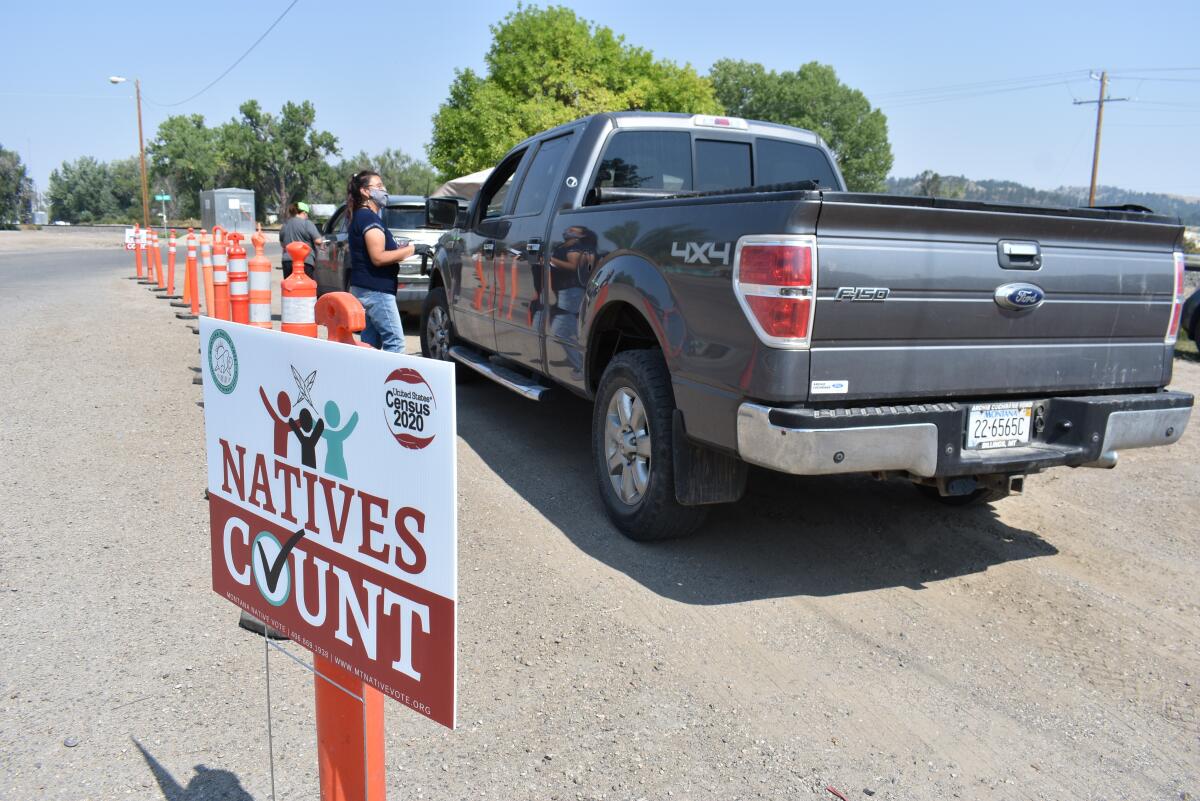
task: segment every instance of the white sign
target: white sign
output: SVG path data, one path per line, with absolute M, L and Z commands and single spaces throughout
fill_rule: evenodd
M 234 210 L 241 210 L 241 202 L 239 198 L 229 198 L 227 202 L 229 209 Z
M 134 228 L 126 228 L 124 231 L 124 246 L 126 250 L 132 250 L 136 249 L 137 241 L 137 237 Z
M 452 364 L 393 354 L 201 317 L 200 326 L 210 504 L 213 590 L 304 646 L 427 717 L 453 729 L 455 719 L 457 556 L 456 507 L 456 399 Z

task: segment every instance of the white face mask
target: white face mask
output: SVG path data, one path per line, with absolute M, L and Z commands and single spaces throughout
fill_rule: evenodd
M 370 190 L 370 199 L 381 209 L 385 207 L 387 202 L 387 193 L 381 189 L 374 188 Z

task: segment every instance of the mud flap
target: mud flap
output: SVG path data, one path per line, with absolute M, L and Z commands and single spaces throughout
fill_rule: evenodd
M 676 499 L 681 505 L 690 506 L 735 502 L 741 498 L 745 489 L 747 470 L 746 463 L 735 457 L 688 440 L 681 412 L 677 408 L 673 414 L 673 467 Z

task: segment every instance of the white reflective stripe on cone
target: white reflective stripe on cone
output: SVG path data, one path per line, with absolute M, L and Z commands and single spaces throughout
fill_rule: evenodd
M 213 273 L 213 278 L 215 284 L 228 284 L 227 272 L 222 268 L 220 269 L 214 268 Z
M 282 302 L 281 316 L 284 323 L 294 323 L 299 324 L 315 322 L 315 311 L 316 297 L 283 297 Z
M 251 304 L 249 312 L 249 319 L 251 323 L 260 322 L 267 323 L 271 321 L 271 314 L 269 304 Z
M 230 284 L 230 289 L 231 295 L 248 295 L 248 283 L 245 281 L 232 281 Z
M 249 274 L 249 285 L 252 290 L 269 290 L 271 283 L 271 275 L 269 271 L 253 270 Z

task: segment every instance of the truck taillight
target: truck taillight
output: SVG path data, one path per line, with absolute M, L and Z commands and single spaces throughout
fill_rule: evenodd
M 767 345 L 786 348 L 807 348 L 810 342 L 812 322 L 815 309 L 815 292 L 817 265 L 815 236 L 766 236 L 756 235 L 743 237 L 738 241 L 734 259 L 733 286 L 740 305 L 759 338 Z
M 1182 309 L 1184 302 L 1184 284 L 1185 258 L 1183 252 L 1177 251 L 1173 253 L 1174 261 L 1173 300 L 1169 325 L 1165 340 L 1166 344 L 1173 345 L 1177 339 L 1181 321 Z

